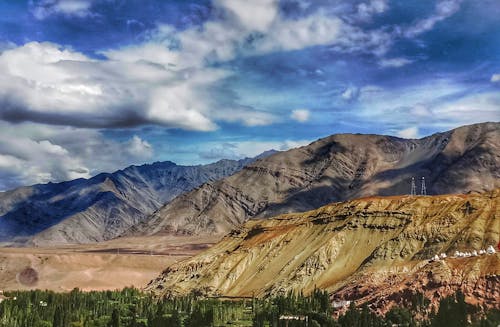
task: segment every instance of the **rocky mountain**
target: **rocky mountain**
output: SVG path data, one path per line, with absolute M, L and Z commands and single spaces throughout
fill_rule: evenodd
M 19 188 L 14 190 L 0 193 L 0 241 L 43 245 L 59 243 L 82 243 L 106 240 L 116 237 L 135 224 L 140 222 L 157 209 L 180 194 L 189 191 L 203 183 L 216 180 L 233 174 L 247 164 L 251 163 L 255 159 L 223 160 L 212 164 L 195 166 L 179 166 L 172 162 L 160 162 L 139 166 L 133 166 L 111 173 L 103 173 L 89 179 L 80 179 L 56 184 L 52 183 Z
M 148 219 L 133 227 L 129 233 L 142 234 L 168 233 L 187 234 L 207 233 L 224 235 L 238 225 L 252 218 L 270 217 L 278 214 L 310 210 L 334 201 L 343 201 L 367 196 L 409 194 L 411 177 L 416 177 L 417 191 L 421 189 L 420 178 L 424 176 L 428 194 L 462 193 L 487 191 L 500 187 L 500 123 L 483 123 L 463 127 L 419 139 L 403 139 L 391 136 L 348 134 L 337 134 L 314 142 L 309 145 L 273 155 L 248 165 L 236 174 L 218 181 L 208 182 L 188 193 L 181 195 L 157 211 Z
M 499 308 L 500 288 L 500 253 L 474 255 L 490 245 L 496 247 L 500 237 L 500 188 L 487 193 L 463 195 L 370 197 L 340 203 L 334 203 L 309 212 L 281 215 L 271 219 L 254 219 L 228 234 L 215 246 L 187 260 L 171 265 L 157 278 L 148 284 L 147 289 L 158 296 L 182 295 L 192 292 L 214 296 L 267 296 L 292 291 L 308 293 L 317 288 L 330 290 L 334 302 L 341 304 L 345 301 L 368 302 L 373 310 L 386 311 L 393 303 L 403 304 L 416 294 L 425 294 L 434 304 L 442 297 L 460 289 L 465 293 L 467 301 L 489 307 Z M 472 253 L 467 257 L 454 257 L 455 251 Z M 435 261 L 429 259 L 443 253 L 448 257 Z

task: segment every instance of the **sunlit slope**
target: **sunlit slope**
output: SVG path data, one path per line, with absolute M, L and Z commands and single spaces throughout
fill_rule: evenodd
M 373 197 L 331 204 L 309 212 L 284 215 L 270 219 L 249 221 L 241 229 L 233 231 L 212 248 L 192 258 L 170 266 L 156 279 L 149 284 L 147 289 L 161 296 L 184 294 L 194 291 L 209 295 L 250 296 L 262 296 L 291 290 L 309 292 L 316 287 L 333 291 L 342 291 L 345 298 L 358 299 L 368 294 L 356 294 L 356 289 L 361 289 L 366 282 L 372 287 L 371 294 L 389 287 L 388 280 L 400 280 L 411 284 L 417 276 L 448 271 L 450 281 L 459 275 L 463 283 L 469 281 L 476 281 L 488 276 L 495 276 L 497 284 L 500 271 L 499 254 L 457 259 L 448 258 L 440 262 L 428 262 L 435 254 L 446 253 L 450 256 L 456 251 L 479 250 L 498 243 L 500 231 L 500 213 L 498 207 L 499 189 L 488 193 L 464 195 Z

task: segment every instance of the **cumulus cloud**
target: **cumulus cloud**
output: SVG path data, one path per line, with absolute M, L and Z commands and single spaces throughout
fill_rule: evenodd
M 108 56 L 116 58 L 125 54 L 129 55 L 146 53 L 151 57 L 159 55 L 149 55 L 152 48 L 160 51 L 162 59 L 181 67 L 231 60 L 238 56 L 249 56 L 260 55 L 277 51 L 287 51 L 298 50 L 313 46 L 334 44 L 341 41 L 340 34 L 344 24 L 340 18 L 318 11 L 306 16 L 295 19 L 287 19 L 278 14 L 278 2 L 271 0 L 259 0 L 256 5 L 251 1 L 216 1 L 214 4 L 219 11 L 226 14 L 221 18 L 205 22 L 202 28 L 193 28 L 179 32 L 169 25 L 160 25 L 151 35 L 151 41 L 141 45 L 103 52 Z M 160 50 L 154 45 L 160 43 L 170 46 L 171 50 Z M 268 15 L 257 16 L 254 11 L 266 11 Z M 246 6 L 251 6 L 253 10 L 248 10 Z
M 292 119 L 297 121 L 300 122 L 305 122 L 309 120 L 310 116 L 310 111 L 306 109 L 297 109 L 292 111 L 291 116 Z
M 415 139 L 419 137 L 419 130 L 417 126 L 412 126 L 414 127 L 409 127 L 401 130 L 397 132 L 397 136 L 408 139 Z
M 182 68 L 203 65 L 209 63 L 232 60 L 237 57 L 260 55 L 277 51 L 290 51 L 303 49 L 308 47 L 330 45 L 334 49 L 341 52 L 366 52 L 380 54 L 385 53 L 390 45 L 393 35 L 381 29 L 375 30 L 366 30 L 356 26 L 342 10 L 331 10 L 332 6 L 320 6 L 304 15 L 290 18 L 280 12 L 280 2 L 276 0 L 258 0 L 249 2 L 242 0 L 215 0 L 213 4 L 216 15 L 201 25 L 178 32 L 172 25 L 162 24 L 149 33 L 151 39 L 144 43 L 119 49 L 114 49 L 102 52 L 109 58 L 134 61 L 146 58 L 164 64 L 168 63 Z M 361 15 L 366 18 L 384 12 L 388 7 L 386 0 L 373 0 L 359 5 L 358 12 L 350 15 Z
M 496 83 L 496 82 L 500 82 L 500 74 L 493 74 L 491 77 L 491 82 Z
M 52 181 L 72 179 L 82 177 L 89 177 L 89 171 L 79 160 L 74 157 L 70 156 L 68 150 L 61 146 L 53 143 L 47 140 L 38 141 L 25 138 L 5 139 L 2 134 L 0 138 L 0 153 L 2 164 L 0 164 L 0 175 L 11 177 L 6 181 L 0 182 L 0 189 L 26 184 L 41 183 Z
M 238 98 L 223 81 L 235 73 L 229 68 L 213 64 L 232 60 L 238 57 L 259 55 L 279 51 L 292 51 L 314 46 L 327 45 L 340 52 L 371 52 L 382 56 L 391 44 L 391 34 L 381 30 L 367 31 L 351 25 L 337 13 L 333 14 L 320 7 L 303 16 L 293 18 L 287 17 L 280 12 L 280 3 L 276 0 L 257 0 L 250 3 L 243 0 L 216 0 L 213 4 L 215 14 L 202 24 L 179 31 L 173 26 L 164 24 L 149 32 L 146 41 L 140 44 L 100 51 L 104 59 L 96 59 L 57 44 L 32 42 L 17 47 L 4 49 L 0 54 L 0 119 L 11 122 L 29 121 L 38 123 L 92 128 L 131 127 L 151 124 L 196 131 L 211 131 L 218 128 L 218 122 L 226 121 L 251 126 L 268 125 L 278 121 L 278 117 L 262 108 L 256 108 L 240 103 Z M 44 0 L 32 3 L 32 10 L 38 18 L 43 19 L 53 14 L 88 15 L 93 2 L 89 0 Z M 358 6 L 358 15 L 365 17 L 386 11 L 386 0 L 372 0 Z
M 25 121 L 81 127 L 122 127 L 155 124 L 171 127 L 205 131 L 215 129 L 216 125 L 209 117 L 210 110 L 204 97 L 209 97 L 208 86 L 228 75 L 225 71 L 208 68 L 174 71 L 164 66 L 145 61 L 132 62 L 100 61 L 91 59 L 82 54 L 51 43 L 32 42 L 20 47 L 7 50 L 0 54 L 0 68 L 4 73 L 0 78 L 0 118 L 7 121 L 16 122 Z
M 141 139 L 138 135 L 134 135 L 129 141 L 125 143 L 126 151 L 132 158 L 148 158 L 152 157 L 153 153 L 153 149 L 151 145 L 151 144 L 146 141 Z
M 87 178 L 100 172 L 107 171 L 114 171 L 129 165 L 143 163 L 154 156 L 154 150 L 148 142 L 136 136 L 122 142 L 110 140 L 102 136 L 100 132 L 94 130 L 65 127 L 53 127 L 41 125 L 28 124 L 13 125 L 5 123 L 0 123 L 0 190 L 10 189 L 22 185 L 28 185 L 38 183 L 55 182 L 80 178 Z

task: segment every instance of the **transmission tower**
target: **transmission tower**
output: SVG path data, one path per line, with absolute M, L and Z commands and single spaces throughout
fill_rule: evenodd
M 412 177 L 411 184 L 411 191 L 410 195 L 414 196 L 415 194 L 416 196 L 416 188 L 415 179 L 416 178 Z
M 427 195 L 425 182 L 425 178 L 423 177 L 422 176 L 421 183 L 421 195 Z

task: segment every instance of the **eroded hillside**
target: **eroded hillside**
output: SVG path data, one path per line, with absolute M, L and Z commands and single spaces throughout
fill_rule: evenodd
M 500 265 L 499 253 L 466 258 L 450 258 L 455 251 L 480 250 L 491 244 L 497 245 L 500 235 L 500 215 L 498 204 L 500 189 L 488 193 L 463 195 L 372 197 L 341 203 L 335 203 L 304 213 L 283 215 L 270 219 L 249 221 L 240 230 L 234 230 L 215 246 L 192 258 L 170 266 L 157 278 L 148 285 L 147 289 L 160 296 L 180 295 L 194 291 L 209 295 L 248 296 L 263 296 L 292 290 L 310 292 L 316 287 L 332 291 L 335 299 L 366 301 L 380 305 L 405 298 L 405 292 L 425 292 L 429 295 L 445 293 L 462 288 L 470 300 L 491 306 L 498 306 Z M 435 262 L 428 261 L 434 254 L 447 253 L 449 258 Z

